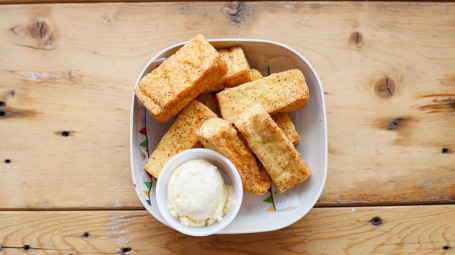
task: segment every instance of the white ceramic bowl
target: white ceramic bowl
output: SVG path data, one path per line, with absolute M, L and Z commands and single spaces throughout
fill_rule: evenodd
M 161 172 L 157 182 L 156 195 L 157 206 L 161 214 L 169 225 L 173 228 L 182 233 L 193 236 L 205 236 L 217 233 L 229 225 L 235 218 L 240 208 L 243 197 L 243 189 L 240 176 L 236 168 L 231 161 L 219 153 L 208 149 L 197 148 L 184 151 L 170 159 Z M 202 159 L 207 161 L 216 166 L 220 171 L 226 184 L 234 186 L 234 203 L 232 207 L 223 217 L 221 221 L 209 226 L 197 228 L 183 226 L 177 219 L 171 215 L 167 209 L 166 199 L 167 195 L 167 184 L 174 170 L 180 165 L 190 160 L 194 160 L 196 159 Z
M 265 70 L 274 73 L 296 68 L 302 71 L 306 79 L 310 94 L 310 98 L 307 106 L 297 111 L 289 112 L 290 117 L 294 123 L 301 140 L 296 147 L 311 170 L 312 174 L 308 180 L 293 189 L 299 194 L 297 206 L 275 211 L 271 211 L 263 209 L 257 210 L 253 207 L 248 206 L 247 202 L 251 197 L 249 193 L 244 193 L 243 204 L 237 216 L 231 224 L 218 233 L 223 234 L 230 234 L 253 233 L 269 231 L 280 229 L 290 225 L 299 220 L 311 210 L 321 194 L 324 187 L 327 174 L 327 123 L 323 88 L 316 72 L 308 61 L 297 51 L 281 43 L 257 39 L 213 39 L 208 41 L 216 48 L 224 48 L 238 45 L 243 48 L 251 67 L 258 69 L 266 75 Z M 133 183 L 138 196 L 143 205 L 156 219 L 164 224 L 168 225 L 158 209 L 155 193 L 156 188 L 155 179 L 147 175 L 143 168 L 146 154 L 140 146 L 145 136 L 140 136 L 139 131 L 143 125 L 140 120 L 145 111 L 132 93 L 132 98 L 130 140 L 130 148 L 131 168 Z M 169 57 L 186 43 L 182 42 L 164 49 L 152 58 L 145 66 L 137 78 L 136 87 L 142 77 L 157 67 L 161 59 Z M 154 149 L 172 122 L 160 123 L 150 117 L 150 130 L 147 134 L 149 147 Z M 301 53 L 306 54 L 302 48 Z

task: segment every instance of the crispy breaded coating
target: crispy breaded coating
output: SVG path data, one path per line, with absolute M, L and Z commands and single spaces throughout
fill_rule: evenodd
M 300 154 L 286 137 L 284 133 L 277 125 L 266 111 L 259 105 L 254 105 L 240 114 L 235 122 L 235 126 L 246 139 L 249 147 L 255 154 L 263 165 L 281 192 L 288 190 L 310 177 L 311 173 L 309 168 L 302 158 Z
M 195 99 L 197 100 L 205 105 L 209 108 L 215 113 L 219 116 L 221 116 L 220 113 L 217 100 L 215 96 L 216 95 L 209 93 L 211 94 L 201 94 Z
M 279 113 L 272 115 L 272 119 L 275 121 L 279 128 L 283 130 L 289 140 L 295 145 L 300 141 L 300 138 L 295 128 L 295 126 L 289 116 L 286 112 L 281 112 L 283 113 Z M 252 80 L 255 80 L 260 79 L 263 77 L 261 73 L 256 69 L 251 68 L 251 72 Z
M 287 71 L 273 74 L 266 77 L 243 84 L 233 88 L 228 88 L 216 94 L 223 119 L 233 123 L 237 117 L 241 112 L 250 108 L 255 104 L 259 104 L 270 114 L 296 110 L 306 106 L 309 98 L 309 91 L 302 72 L 297 69 Z
M 238 137 L 236 129 L 228 122 L 220 118 L 213 118 L 204 122 L 204 123 L 196 132 L 199 140 L 204 147 L 218 152 L 225 156 L 234 164 L 238 171 L 242 180 L 244 191 L 249 192 L 255 195 L 260 195 L 265 193 L 270 188 L 271 182 L 270 176 L 268 174 L 264 169 L 259 168 L 254 157 L 248 149 Z
M 251 67 L 250 73 L 251 71 L 251 77 L 252 81 L 263 78 L 263 77 L 260 71 L 256 69 L 252 68 Z
M 272 115 L 272 118 L 283 132 L 284 132 L 289 140 L 295 145 L 300 141 L 300 138 L 295 128 L 295 126 L 289 116 L 286 112 L 281 112 L 283 113 L 279 113 Z M 260 79 L 263 77 L 261 73 L 256 69 L 251 68 L 251 74 L 252 80 L 255 80 Z
M 222 77 L 220 81 L 214 84 L 207 89 L 205 93 L 217 92 L 227 87 L 232 87 L 251 81 L 250 67 L 242 49 L 240 46 L 234 46 L 228 49 L 219 49 L 218 52 L 227 64 L 228 68 L 228 72 Z
M 286 135 L 286 136 L 290 142 L 294 145 L 296 145 L 300 140 L 300 138 L 294 124 L 287 113 L 283 112 L 284 113 L 279 113 L 272 115 L 272 118 L 278 126 Z
M 135 91 L 137 97 L 157 120 L 163 122 L 175 115 L 181 110 L 198 95 L 205 90 L 212 84 L 216 82 L 227 73 L 227 65 L 215 48 L 201 35 L 197 35 L 150 73 L 143 77 Z
M 210 109 L 198 101 L 194 100 L 184 108 L 166 133 L 162 138 L 155 151 L 151 155 L 143 168 L 156 178 L 158 178 L 161 171 L 164 166 L 172 157 L 181 152 L 196 147 L 200 147 L 199 142 L 197 138 L 196 131 L 207 119 L 218 117 Z

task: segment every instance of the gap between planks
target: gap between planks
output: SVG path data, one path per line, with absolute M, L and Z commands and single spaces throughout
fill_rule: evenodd
M 87 3 L 119 3 L 123 2 L 130 3 L 148 3 L 146 2 L 155 3 L 171 3 L 192 2 L 196 3 L 205 2 L 304 2 L 300 0 L 260 0 L 238 1 L 212 0 L 208 1 L 196 0 L 175 0 L 171 2 L 160 0 L 97 0 L 93 1 L 87 0 L 54 0 L 56 1 L 48 0 L 0 0 L 0 5 L 25 4 L 64 4 L 66 3 L 71 4 L 78 3 L 82 4 Z M 450 0 L 442 0 L 436 1 L 426 0 L 414 1 L 406 0 L 408 1 L 393 0 L 389 0 L 385 2 L 419 3 L 420 4 L 429 3 L 433 3 L 454 2 Z M 368 1 L 362 0 L 339 0 L 335 1 L 328 1 L 331 2 L 366 2 L 366 4 L 370 4 L 376 2 L 384 2 L 380 0 L 372 0 Z M 310 2 L 328 2 L 323 0 L 314 0 Z
M 107 212 L 111 211 L 113 212 L 128 211 L 146 211 L 145 207 L 117 207 L 119 208 L 111 207 L 91 207 L 87 208 L 0 208 L 0 212 L 86 212 L 103 211 Z M 381 204 L 379 203 L 374 205 L 370 204 L 340 204 L 339 206 L 326 204 L 322 205 L 315 205 L 312 209 L 316 208 L 321 209 L 332 209 L 355 208 L 397 208 L 419 206 L 451 206 L 455 205 L 455 203 L 423 203 L 419 204 L 415 203 L 411 204 Z

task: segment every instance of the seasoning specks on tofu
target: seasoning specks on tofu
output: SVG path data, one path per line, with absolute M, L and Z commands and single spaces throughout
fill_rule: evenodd
M 198 95 L 226 74 L 227 70 L 227 65 L 215 48 L 201 35 L 197 35 L 159 66 L 150 73 L 143 77 L 135 91 L 137 97 L 157 120 L 163 122 L 175 115 L 181 110 Z
M 243 110 L 249 108 L 255 104 L 260 104 L 270 114 L 281 112 L 297 110 L 307 105 L 309 97 L 309 91 L 302 72 L 297 69 L 287 71 L 273 74 L 266 77 L 246 83 L 236 87 L 223 90 L 216 95 L 218 100 L 222 117 L 232 123 Z

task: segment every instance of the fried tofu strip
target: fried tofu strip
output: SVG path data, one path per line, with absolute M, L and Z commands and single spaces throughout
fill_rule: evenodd
M 252 68 L 251 69 L 251 77 L 252 81 L 262 78 L 263 78 L 263 77 L 260 71 L 256 69 Z
M 266 77 L 231 88 L 226 89 L 216 94 L 219 104 L 222 117 L 229 122 L 233 123 L 237 117 L 241 112 L 250 108 L 255 104 L 259 104 L 270 114 L 296 110 L 306 106 L 309 98 L 309 91 L 303 73 L 297 69 L 287 71 L 273 74 Z
M 158 121 L 164 122 L 179 112 L 198 95 L 220 79 L 227 73 L 227 66 L 224 60 L 212 45 L 201 35 L 197 35 L 159 66 L 150 73 L 143 77 L 135 91 L 137 97 Z
M 208 88 L 205 92 L 206 93 L 216 92 L 222 90 L 227 87 L 232 87 L 251 81 L 250 67 L 242 49 L 240 46 L 235 46 L 228 49 L 219 49 L 218 52 L 226 63 L 227 63 L 228 71 L 225 76 L 222 77 L 220 81 L 214 84 Z
M 302 158 L 300 154 L 286 137 L 284 133 L 277 125 L 266 111 L 259 105 L 255 105 L 241 113 L 235 122 L 235 126 L 246 139 L 249 147 L 255 154 L 263 165 L 281 192 L 284 192 L 292 188 L 309 178 L 311 174 L 310 170 Z
M 214 94 L 201 94 L 195 99 L 197 100 L 205 105 L 211 110 L 219 116 L 221 116 L 220 113 L 218 105 L 217 100 Z
M 161 171 L 164 166 L 172 157 L 181 152 L 195 147 L 199 147 L 199 142 L 197 138 L 196 132 L 207 119 L 218 117 L 209 108 L 196 100 L 194 100 L 184 108 L 166 133 L 162 138 L 155 151 L 151 155 L 143 168 L 156 178 L 158 178 Z
M 287 113 L 283 112 L 284 113 L 279 113 L 272 115 L 272 118 L 278 126 L 286 135 L 286 136 L 290 142 L 294 145 L 296 145 L 300 140 L 300 138 L 294 124 Z
M 295 145 L 300 141 L 300 138 L 297 131 L 296 130 L 295 126 L 289 116 L 286 112 L 282 112 L 284 113 L 279 113 L 272 115 L 272 119 L 275 121 L 279 128 L 283 130 L 289 140 Z M 256 80 L 261 78 L 263 77 L 261 73 L 256 69 L 251 68 L 251 72 L 252 80 Z
M 204 147 L 218 152 L 225 156 L 234 164 L 238 171 L 242 180 L 244 191 L 249 192 L 255 195 L 260 195 L 265 193 L 271 187 L 271 179 L 267 172 L 263 169 L 259 168 L 254 157 L 249 150 L 238 137 L 236 129 L 228 122 L 220 118 L 213 118 L 208 120 L 200 127 L 196 133 L 200 142 L 201 142 Z

